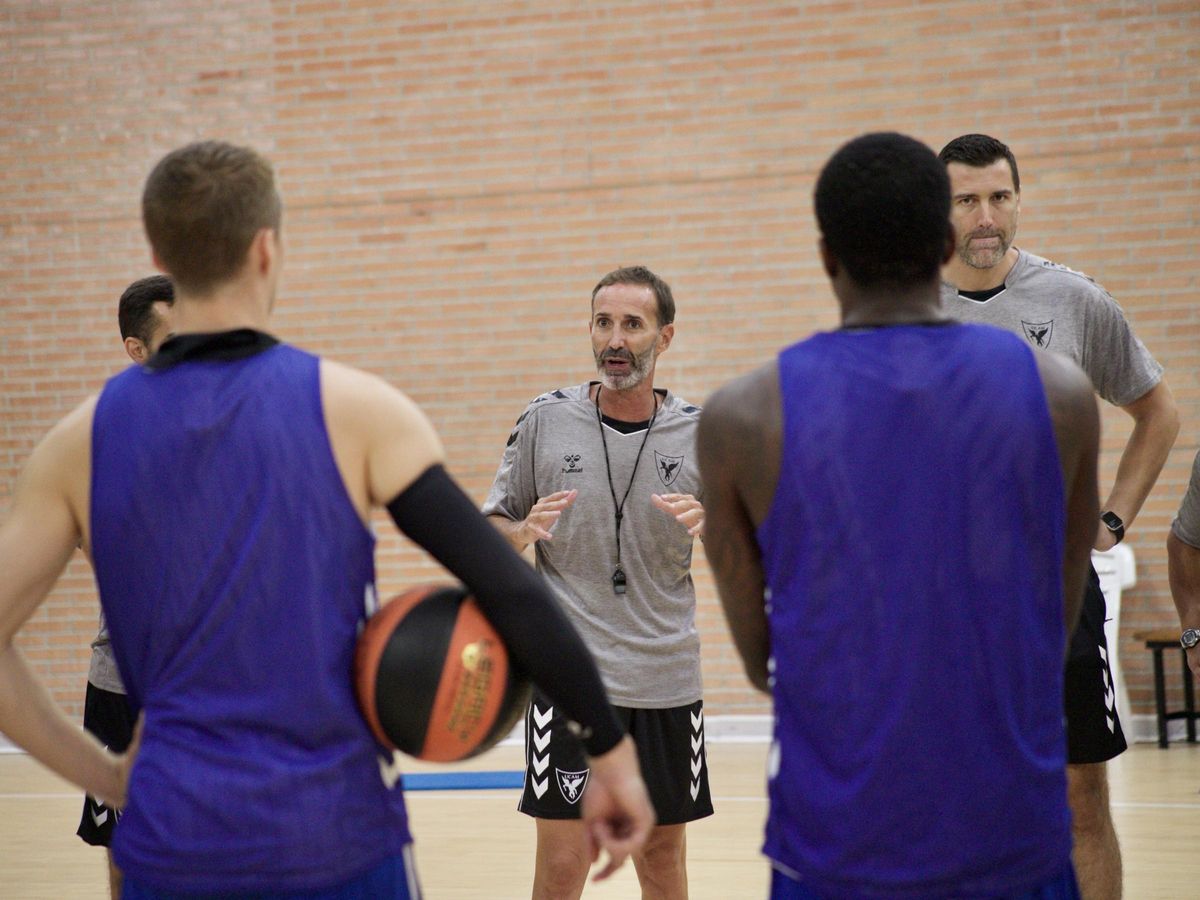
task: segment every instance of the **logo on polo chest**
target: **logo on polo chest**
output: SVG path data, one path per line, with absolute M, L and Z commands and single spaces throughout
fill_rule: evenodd
M 1022 320 L 1021 324 L 1025 335 L 1029 342 L 1040 348 L 1045 348 L 1049 347 L 1052 336 L 1054 321 L 1052 320 L 1040 323 L 1033 323 Z
M 580 466 L 581 458 L 581 454 L 575 453 L 568 453 L 562 457 L 564 464 L 560 472 L 564 474 L 579 474 L 583 472 L 583 468 Z
M 655 451 L 656 468 L 660 479 L 665 486 L 671 486 L 677 478 L 682 468 L 684 456 L 668 456 Z

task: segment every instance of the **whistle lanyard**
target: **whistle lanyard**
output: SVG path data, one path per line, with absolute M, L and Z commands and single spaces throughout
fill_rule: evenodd
M 600 409 L 600 393 L 602 388 L 598 384 L 595 402 L 597 417 L 605 457 L 607 477 L 615 513 L 616 567 L 612 576 L 614 594 L 621 595 L 626 593 L 627 580 L 621 565 L 621 525 L 623 517 L 623 508 L 632 488 L 640 460 L 658 412 L 657 396 L 652 394 L 655 401 L 654 411 L 649 421 L 635 460 L 629 483 L 622 499 L 618 503 L 612 477 L 611 466 L 604 429 L 603 419 Z

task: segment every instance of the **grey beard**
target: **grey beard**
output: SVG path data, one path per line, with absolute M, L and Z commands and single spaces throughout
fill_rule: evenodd
M 633 366 L 628 374 L 621 376 L 613 376 L 605 373 L 601 364 L 599 373 L 601 382 L 604 388 L 614 391 L 626 390 L 635 387 L 645 379 L 645 372 Z
M 628 374 L 621 376 L 613 376 L 605 372 L 603 359 L 597 358 L 596 362 L 597 370 L 604 388 L 615 391 L 626 390 L 635 387 L 645 380 L 650 364 L 653 359 L 653 347 L 641 357 L 633 356 Z

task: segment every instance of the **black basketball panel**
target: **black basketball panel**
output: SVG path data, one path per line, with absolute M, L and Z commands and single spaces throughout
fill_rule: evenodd
M 445 666 L 446 655 L 465 593 L 460 588 L 444 587 L 436 590 L 416 604 L 397 624 L 383 649 L 376 678 L 376 707 L 381 727 L 399 750 L 410 755 L 418 755 L 422 750 L 438 689 Z

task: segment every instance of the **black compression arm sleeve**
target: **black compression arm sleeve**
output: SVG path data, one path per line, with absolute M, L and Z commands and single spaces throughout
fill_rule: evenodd
M 491 624 L 502 637 L 514 661 L 569 717 L 584 728 L 581 738 L 588 753 L 594 756 L 607 752 L 619 742 L 624 733 L 613 712 L 594 661 L 576 630 L 566 618 L 541 577 L 517 554 L 499 532 L 483 516 L 440 464 L 430 467 L 386 507 L 400 530 L 432 555 L 443 566 L 464 583 Z

